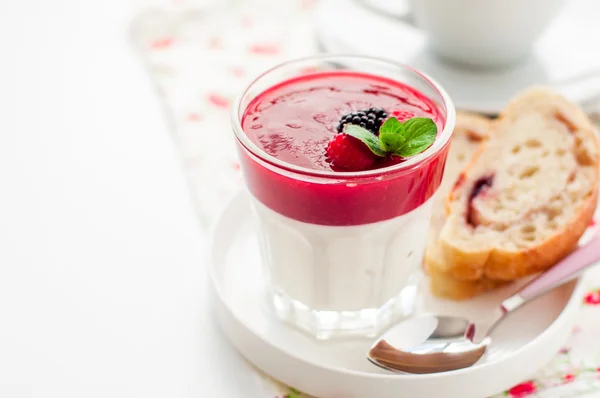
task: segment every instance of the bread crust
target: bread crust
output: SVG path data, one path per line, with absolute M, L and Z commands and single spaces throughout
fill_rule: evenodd
M 473 281 L 463 280 L 459 280 L 440 270 L 434 258 L 426 259 L 429 278 L 429 284 L 432 294 L 438 297 L 456 300 L 466 300 L 506 285 L 508 282 L 496 280 L 492 280 L 484 277 Z

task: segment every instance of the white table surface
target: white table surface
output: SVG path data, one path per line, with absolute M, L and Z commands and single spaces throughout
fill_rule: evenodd
M 127 40 L 127 28 L 131 15 L 127 1 L 30 0 L 0 2 L 0 45 L 2 49 L 0 72 L 0 161 L 0 397 L 78 397 L 242 397 L 232 378 L 253 378 L 246 365 L 218 334 L 209 314 L 202 239 L 177 155 L 146 73 Z

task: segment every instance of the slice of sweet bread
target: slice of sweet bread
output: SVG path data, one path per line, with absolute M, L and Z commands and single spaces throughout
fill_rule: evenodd
M 439 236 L 439 260 L 434 269 L 450 280 L 478 282 L 485 287 L 489 281 L 510 281 L 547 269 L 575 248 L 579 239 L 591 221 L 597 203 L 600 155 L 598 140 L 590 120 L 576 105 L 546 88 L 533 88 L 521 94 L 510 103 L 490 129 L 490 138 L 479 148 L 471 161 L 459 176 L 446 201 L 446 217 Z
M 454 278 L 444 271 L 448 267 L 443 264 L 443 254 L 439 242 L 439 234 L 445 222 L 445 216 L 444 203 L 459 174 L 470 161 L 479 146 L 487 139 L 491 125 L 491 120 L 482 116 L 462 112 L 458 112 L 456 120 L 456 124 L 442 182 L 438 191 L 434 205 L 432 219 L 428 237 L 428 242 L 424 258 L 424 266 L 429 277 L 431 291 L 434 295 L 454 299 L 465 299 L 484 292 L 504 284 L 503 282 L 484 279 L 473 281 L 463 281 Z

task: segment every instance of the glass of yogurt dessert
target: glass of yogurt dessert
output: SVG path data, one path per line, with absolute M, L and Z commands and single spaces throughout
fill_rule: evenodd
M 395 320 L 412 312 L 432 208 L 433 197 L 440 184 L 455 120 L 454 106 L 443 88 L 423 74 L 407 66 L 373 58 L 345 56 L 319 56 L 284 63 L 266 72 L 251 83 L 234 107 L 232 122 L 245 181 L 251 197 L 259 225 L 258 238 L 272 303 L 278 316 L 319 339 L 340 335 L 372 336 Z

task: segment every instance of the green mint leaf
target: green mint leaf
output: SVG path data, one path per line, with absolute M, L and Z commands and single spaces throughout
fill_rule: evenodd
M 378 137 L 366 129 L 356 125 L 348 124 L 344 126 L 344 133 L 358 139 L 366 145 L 376 156 L 383 157 L 386 155 L 386 151 L 384 150 Z
M 383 133 L 399 133 L 403 130 L 403 126 L 401 122 L 396 118 L 394 117 L 390 117 L 392 118 L 387 119 L 380 128 L 379 130 L 380 134 Z
M 402 134 L 404 138 L 404 142 L 394 153 L 402 157 L 409 157 L 422 152 L 428 148 L 435 140 L 437 133 L 437 127 L 431 118 L 412 118 L 403 123 L 404 128 Z
M 405 142 L 404 134 L 399 133 L 385 132 L 386 133 L 380 132 L 379 138 L 382 146 L 385 152 L 391 153 L 395 153 L 402 148 Z
M 399 122 L 397 118 L 393 117 L 387 119 L 380 128 L 379 133 L 380 141 L 384 150 L 389 153 L 394 153 L 400 149 L 404 145 L 405 140 L 403 132 L 405 127 Z

